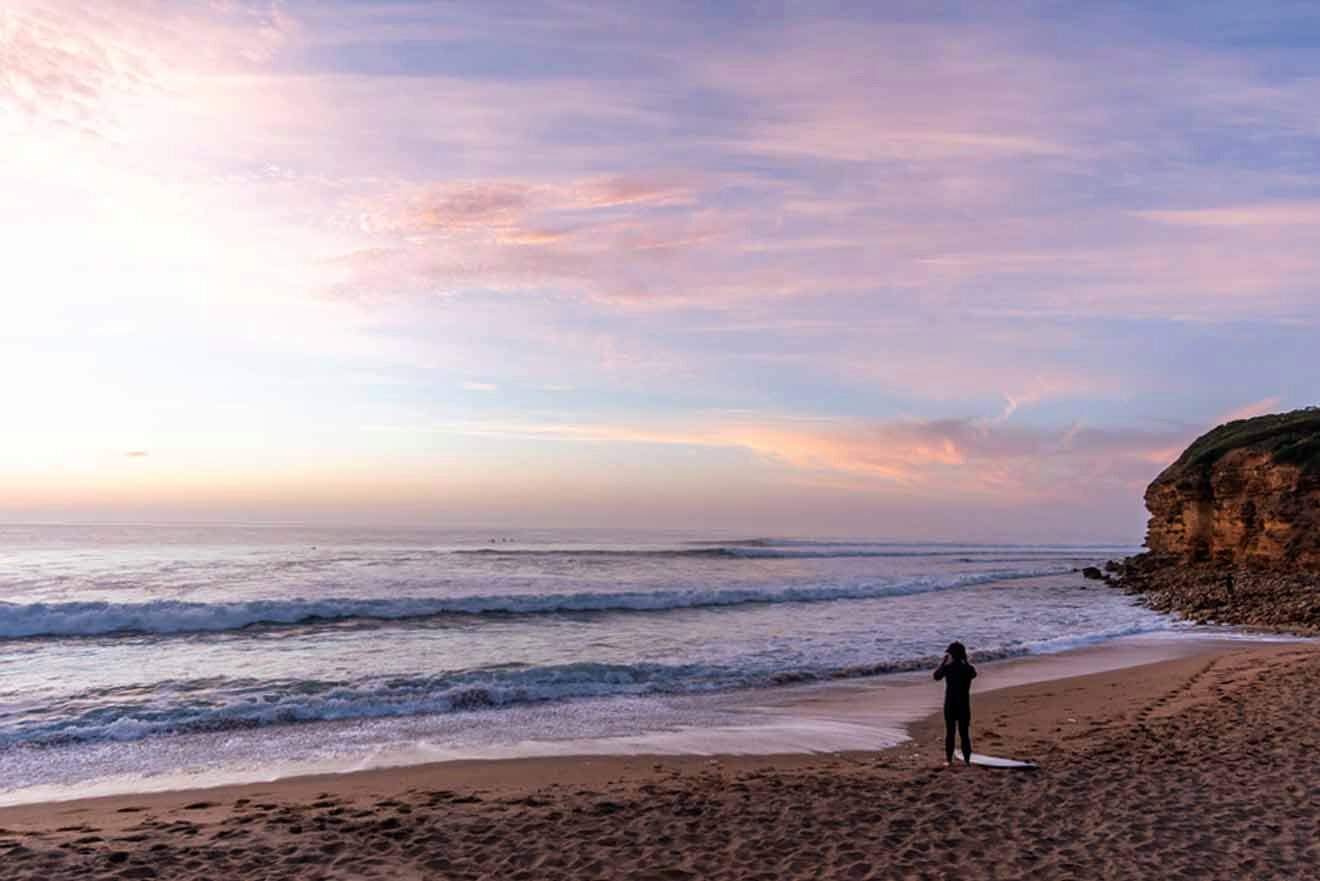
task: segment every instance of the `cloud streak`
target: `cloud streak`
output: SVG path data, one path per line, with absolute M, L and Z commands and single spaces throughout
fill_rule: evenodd
M 13 124 L 60 127 L 96 137 L 132 136 L 120 127 L 119 110 L 135 99 L 175 87 L 174 74 L 179 71 L 218 70 L 265 63 L 283 46 L 297 27 L 279 2 L 238 2 L 191 8 L 155 0 L 129 0 L 117 3 L 64 0 L 17 0 L 0 11 L 0 108 Z
M 996 495 L 1019 502 L 1035 498 L 1068 497 L 1081 484 L 1105 484 L 1138 493 L 1168 460 L 1167 450 L 1186 444 L 1196 433 L 1188 428 L 1161 431 L 1092 429 L 1076 423 L 1059 429 L 1004 425 L 1001 419 L 950 418 L 931 420 L 872 421 L 819 419 L 707 420 L 686 428 L 599 423 L 467 422 L 414 428 L 385 425 L 364 427 L 368 432 L 420 432 L 486 438 L 597 444 L 631 444 L 730 449 L 747 452 L 774 466 L 798 472 L 837 475 L 833 486 L 868 492 L 893 486 L 947 499 L 966 494 Z

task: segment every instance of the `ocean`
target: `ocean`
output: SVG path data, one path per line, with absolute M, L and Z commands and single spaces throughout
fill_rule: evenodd
M 251 778 L 281 768 L 360 767 L 386 756 L 436 757 L 486 747 L 640 735 L 726 719 L 731 695 L 762 695 L 806 684 L 879 676 L 931 667 L 951 639 L 962 639 L 980 661 L 1059 651 L 1128 635 L 1175 630 L 1183 625 L 1077 574 L 1076 569 L 1136 551 L 1122 546 L 990 545 L 615 531 L 312 528 L 280 525 L 0 525 L 0 792 L 100 792 L 112 781 Z

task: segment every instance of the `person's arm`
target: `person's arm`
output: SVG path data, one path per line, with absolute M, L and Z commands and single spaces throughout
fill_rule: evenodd
M 967 665 L 969 673 L 968 676 L 969 681 L 976 678 L 977 674 L 976 668 L 969 663 Z
M 950 656 L 946 653 L 943 657 L 941 662 L 934 672 L 934 679 L 938 681 L 944 678 L 951 660 Z

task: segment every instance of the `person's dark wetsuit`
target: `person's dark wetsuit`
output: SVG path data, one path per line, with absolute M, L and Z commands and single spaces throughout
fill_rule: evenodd
M 970 686 L 977 673 L 975 667 L 964 658 L 956 658 L 940 664 L 934 673 L 934 680 L 944 680 L 946 684 L 943 712 L 946 725 L 945 752 L 947 761 L 951 762 L 954 754 L 954 744 L 955 724 L 959 733 L 964 761 L 970 765 L 971 745 L 969 730 L 970 720 Z

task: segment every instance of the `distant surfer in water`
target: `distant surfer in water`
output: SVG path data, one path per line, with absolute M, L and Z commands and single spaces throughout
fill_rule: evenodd
M 947 766 L 952 764 L 955 742 L 955 725 L 961 741 L 961 748 L 965 764 L 970 765 L 971 745 L 969 730 L 970 720 L 970 692 L 971 682 L 977 675 L 975 667 L 968 661 L 966 648 L 961 642 L 955 641 L 949 645 L 938 668 L 934 672 L 934 680 L 945 680 L 946 686 L 943 710 L 946 728 L 945 747 Z

